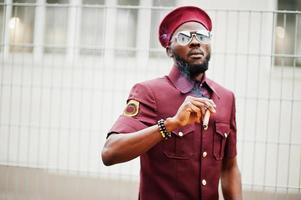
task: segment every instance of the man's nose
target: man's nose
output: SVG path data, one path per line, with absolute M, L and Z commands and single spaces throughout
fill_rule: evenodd
M 200 46 L 200 42 L 197 40 L 195 34 L 194 36 L 193 34 L 192 39 L 189 45 L 191 47 Z

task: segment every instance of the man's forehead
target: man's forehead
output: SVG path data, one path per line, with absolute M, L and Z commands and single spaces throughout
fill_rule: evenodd
M 174 33 L 175 34 L 181 31 L 193 31 L 204 30 L 208 30 L 205 27 L 205 26 L 198 22 L 186 22 L 184 23 L 178 27 Z

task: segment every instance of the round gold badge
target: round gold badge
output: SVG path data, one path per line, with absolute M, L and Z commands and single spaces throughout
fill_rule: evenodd
M 139 102 L 135 100 L 130 100 L 127 104 L 127 105 L 123 113 L 125 116 L 129 116 L 132 117 L 137 115 L 139 111 Z

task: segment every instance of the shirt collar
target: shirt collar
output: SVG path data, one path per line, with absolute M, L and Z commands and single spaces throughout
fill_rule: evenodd
M 193 89 L 195 82 L 187 77 L 181 73 L 179 69 L 175 66 L 173 66 L 168 76 L 169 79 L 173 84 L 180 92 L 185 94 L 189 92 Z M 219 97 L 219 96 L 214 88 L 214 83 L 206 77 L 206 74 L 204 74 L 203 78 L 200 84 L 200 86 L 205 85 L 213 92 Z

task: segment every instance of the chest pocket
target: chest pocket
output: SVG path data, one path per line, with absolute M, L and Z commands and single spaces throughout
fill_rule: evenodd
M 230 133 L 230 126 L 228 123 L 220 122 L 215 122 L 215 131 L 213 139 L 214 139 L 213 146 L 213 154 L 216 160 L 222 160 L 224 156 L 224 153 L 226 141 Z
M 196 134 L 192 133 L 196 130 L 194 125 L 190 125 L 177 130 L 176 130 L 172 132 L 172 138 L 162 142 L 162 149 L 165 156 L 171 159 L 182 159 L 182 160 L 186 159 L 190 159 L 194 156 L 195 152 L 195 147 L 194 142 L 195 136 Z

